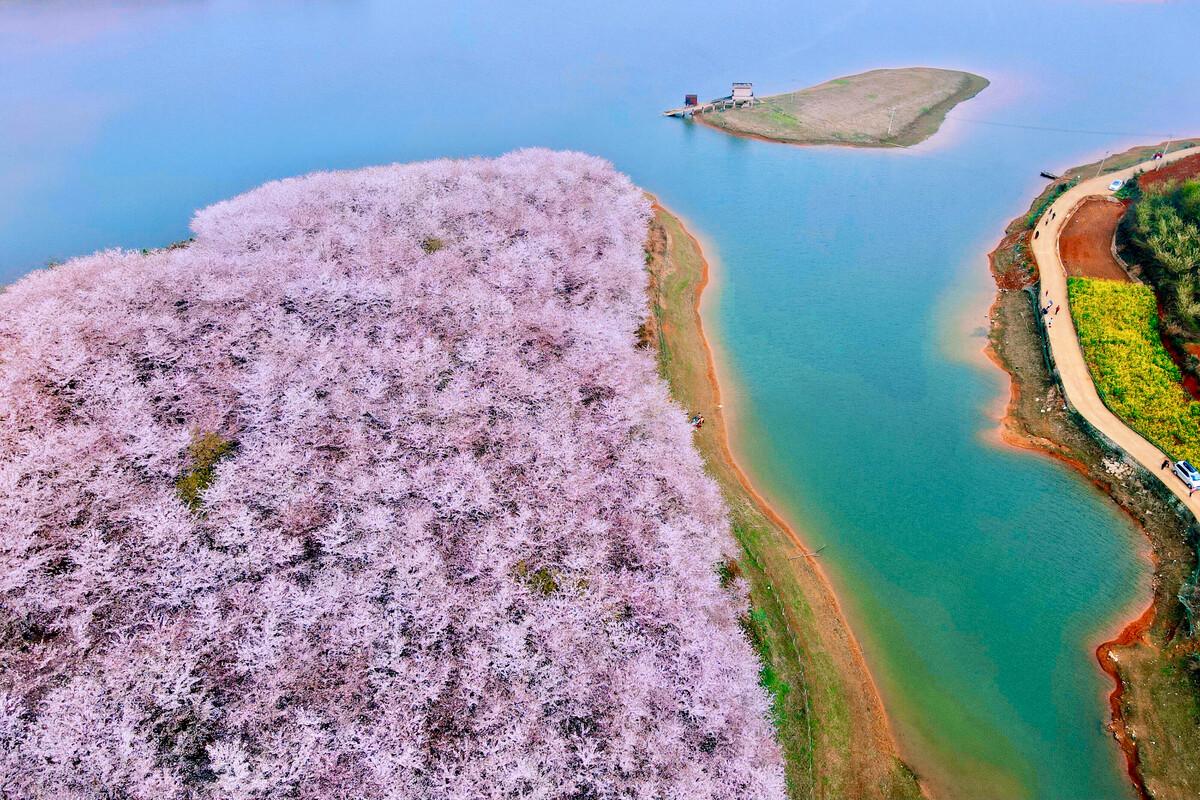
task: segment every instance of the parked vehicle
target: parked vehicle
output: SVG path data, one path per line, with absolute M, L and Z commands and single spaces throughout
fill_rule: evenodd
M 1174 474 L 1182 480 L 1185 485 L 1190 490 L 1200 489 L 1200 470 L 1198 470 L 1186 460 L 1182 460 L 1175 463 L 1173 467 Z
M 1120 179 L 1115 179 L 1109 184 L 1108 189 L 1110 191 L 1115 192 L 1122 188 L 1124 181 Z

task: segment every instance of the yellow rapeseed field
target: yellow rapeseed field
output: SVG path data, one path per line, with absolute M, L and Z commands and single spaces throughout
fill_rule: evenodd
M 1085 357 L 1100 395 L 1109 408 L 1135 430 L 1176 459 L 1186 459 L 1200 465 L 1200 403 L 1194 401 L 1182 386 L 1180 373 L 1162 344 L 1155 296 L 1148 286 L 1102 279 L 1070 278 L 1067 283 L 1070 305 Z

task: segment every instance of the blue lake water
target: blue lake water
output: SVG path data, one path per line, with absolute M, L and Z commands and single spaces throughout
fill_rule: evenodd
M 829 544 L 823 556 L 875 672 L 907 758 L 949 798 L 1130 798 L 1117 749 L 1104 733 L 1106 683 L 1090 650 L 1146 592 L 1140 538 L 1113 505 L 1065 469 L 1043 458 L 996 447 L 986 437 L 1005 380 L 975 360 L 988 297 L 985 252 L 1038 189 L 1040 169 L 1065 167 L 1141 141 L 1200 132 L 1192 53 L 1200 16 L 1197 6 L 1090 1 L 927 4 L 786 4 L 606 3 L 575 9 L 552 3 L 461 3 L 450 9 L 361 2 L 56 2 L 0 5 L 0 281 L 7 283 L 46 262 L 111 246 L 159 246 L 184 237 L 192 210 L 270 179 L 315 170 L 447 156 L 490 155 L 530 145 L 586 150 L 608 158 L 688 220 L 719 255 L 718 290 L 706 313 L 735 396 L 738 448 L 754 476 L 814 544 Z M 723 95 L 732 80 L 753 80 L 759 93 L 781 91 L 863 69 L 909 65 L 955 66 L 991 77 L 993 86 L 957 111 L 937 138 L 909 152 L 807 149 L 737 139 L 657 114 L 689 93 Z M 1155 37 L 1139 52 L 1136 33 Z

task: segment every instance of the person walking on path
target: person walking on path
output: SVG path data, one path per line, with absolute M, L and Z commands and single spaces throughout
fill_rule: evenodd
M 1058 314 L 1061 307 L 1060 305 L 1056 305 L 1053 313 L 1054 313 L 1055 317 Z
M 1164 458 L 1164 459 L 1161 465 L 1161 469 L 1166 470 L 1170 465 L 1170 461 L 1168 458 Z

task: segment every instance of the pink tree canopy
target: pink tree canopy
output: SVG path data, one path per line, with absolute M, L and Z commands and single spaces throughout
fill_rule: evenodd
M 275 182 L 197 213 L 192 245 L 152 253 L 105 251 L 30 275 L 0 295 L 0 790 L 12 798 L 555 798 L 783 798 L 783 776 L 755 657 L 738 624 L 745 594 L 721 588 L 714 567 L 734 547 L 719 490 L 703 471 L 683 412 L 670 401 L 650 353 L 634 349 L 635 330 L 647 313 L 643 253 L 649 211 L 641 192 L 605 162 L 582 154 L 527 150 L 492 160 L 444 161 L 313 175 Z

